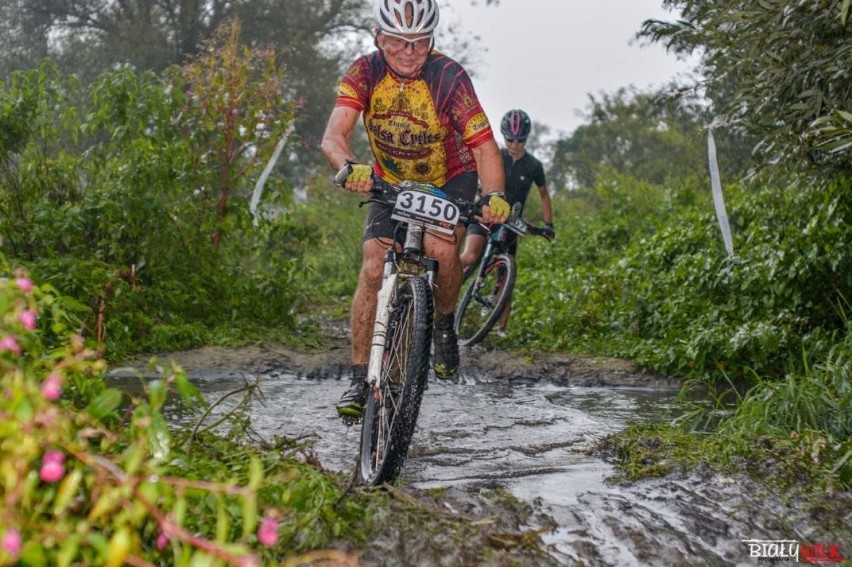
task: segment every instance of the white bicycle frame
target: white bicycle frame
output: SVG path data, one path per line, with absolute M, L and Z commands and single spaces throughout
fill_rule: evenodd
M 394 270 L 394 264 L 391 256 L 386 256 L 382 286 L 377 295 L 376 313 L 367 374 L 367 381 L 370 387 L 378 387 L 380 383 L 383 358 L 386 344 L 388 327 L 391 311 L 391 302 L 400 274 Z M 425 229 L 423 225 L 409 223 L 403 250 L 421 250 Z M 430 271 L 427 275 L 427 280 L 430 287 L 434 285 L 434 273 Z
M 382 287 L 377 295 L 376 315 L 367 374 L 367 382 L 372 387 L 379 387 L 381 370 L 387 335 L 388 324 L 390 317 L 390 305 L 399 275 L 398 273 L 387 274 L 384 279 Z

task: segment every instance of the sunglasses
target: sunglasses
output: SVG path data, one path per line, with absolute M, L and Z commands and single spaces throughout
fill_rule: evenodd
M 510 138 L 505 138 L 506 143 L 524 143 L 526 142 L 526 138 L 520 138 L 516 139 Z
M 381 34 L 387 38 L 387 43 L 386 45 L 396 51 L 402 51 L 408 49 L 409 47 L 415 52 L 421 53 L 429 50 L 432 44 L 433 38 L 431 34 L 428 36 L 412 40 L 403 37 L 392 33 L 382 31 Z

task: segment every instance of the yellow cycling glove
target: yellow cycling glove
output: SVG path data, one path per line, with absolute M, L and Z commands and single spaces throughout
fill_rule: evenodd
M 336 184 L 342 187 L 349 182 L 355 183 L 369 180 L 372 174 L 372 169 L 370 165 L 347 161 L 336 175 L 334 179 Z
M 495 215 L 507 218 L 510 212 L 511 208 L 509 204 L 501 193 L 490 193 L 483 196 L 483 205 L 489 206 L 490 212 Z

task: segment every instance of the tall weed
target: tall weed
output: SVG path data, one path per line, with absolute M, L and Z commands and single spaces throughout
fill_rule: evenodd
M 230 25 L 217 36 L 219 43 L 206 46 L 203 55 L 183 69 L 171 69 L 160 76 L 123 69 L 99 77 L 90 87 L 58 74 L 51 64 L 15 74 L 0 84 L 0 122 L 17 133 L 15 139 L 0 139 L 0 226 L 5 252 L 32 270 L 35 276 L 76 300 L 82 333 L 102 342 L 109 358 L 118 358 L 141 349 L 166 350 L 204 344 L 216 333 L 238 334 L 248 329 L 259 339 L 271 328 L 294 329 L 296 318 L 295 305 L 302 292 L 300 259 L 313 236 L 283 214 L 266 216 L 255 223 L 248 212 L 248 199 L 256 177 L 292 115 L 282 95 L 281 75 L 273 55 L 263 50 L 248 51 L 237 46 L 238 27 Z M 286 211 L 291 200 L 287 184 L 273 176 L 267 183 L 264 202 L 267 211 Z

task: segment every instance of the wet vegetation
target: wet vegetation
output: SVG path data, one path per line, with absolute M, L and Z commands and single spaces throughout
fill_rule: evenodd
M 448 531 L 448 548 L 463 546 L 466 559 L 524 563 L 537 553 L 534 545 L 504 525 L 447 517 L 403 491 L 360 491 L 317 467 L 307 447 L 289 440 L 262 443 L 250 436 L 250 424 L 235 417 L 229 434 L 169 432 L 159 411 L 168 391 L 199 402 L 179 370 L 165 369 L 137 400 L 102 386 L 106 363 L 135 353 L 270 340 L 320 346 L 319 317 L 345 317 L 359 262 L 359 199 L 331 189 L 313 146 L 324 121 L 338 61 L 313 42 L 304 51 L 260 48 L 270 34 L 219 14 L 222 27 L 162 35 L 190 42 L 178 62 L 155 57 L 125 60 L 106 37 L 84 49 L 71 40 L 53 61 L 16 44 L 4 50 L 0 83 L 0 229 L 6 261 L 0 290 L 2 390 L 0 401 L 0 495 L 8 505 L 0 514 L 0 563 L 40 565 L 166 560 L 182 566 L 211 557 L 241 566 L 323 552 L 344 563 L 352 557 L 326 548 L 351 549 L 380 538 L 390 512 L 410 519 L 413 526 Z M 557 241 L 530 239 L 522 245 L 510 338 L 491 342 L 496 348 L 616 355 L 633 359 L 648 369 L 686 379 L 685 416 L 674 424 L 637 426 L 602 444 L 630 479 L 706 464 L 726 472 L 746 471 L 783 490 L 847 494 L 852 480 L 852 275 L 852 92 L 849 88 L 850 1 L 768 4 L 756 9 L 746 0 L 670 1 L 684 15 L 677 23 L 647 22 L 641 36 L 680 52 L 703 51 L 704 99 L 685 86 L 647 94 L 627 90 L 592 97 L 585 124 L 550 147 Z M 706 126 L 714 122 L 735 253 L 724 248 L 705 171 Z M 4 28 L 38 24 L 24 3 L 2 0 Z M 314 22 L 321 30 L 359 26 L 356 4 Z M 93 78 L 75 71 L 74 63 L 105 70 Z M 329 71 L 327 84 L 312 79 L 319 68 Z

